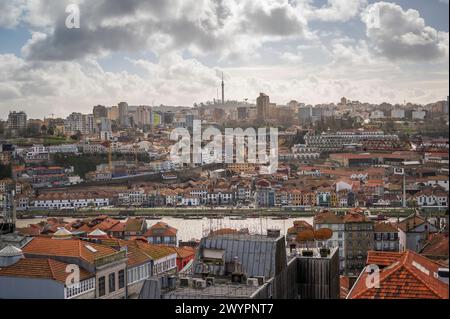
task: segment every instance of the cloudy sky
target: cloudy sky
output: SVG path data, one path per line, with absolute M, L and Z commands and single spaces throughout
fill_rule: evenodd
M 247 98 L 252 102 L 261 91 L 269 95 L 273 101 L 283 105 L 292 99 L 311 104 L 337 101 L 340 97 L 376 103 L 384 102 L 399 103 L 405 101 L 427 103 L 443 99 L 448 95 L 449 53 L 448 0 L 401 0 L 381 2 L 365 0 L 90 0 L 0 0 L 0 118 L 5 118 L 9 110 L 25 110 L 32 118 L 52 115 L 64 116 L 73 111 L 90 112 L 94 104 L 112 105 L 124 100 L 133 105 L 187 105 L 216 98 L 222 71 L 225 75 L 226 98 L 240 100 Z M 80 29 L 66 28 L 66 6 L 74 3 L 80 7 Z

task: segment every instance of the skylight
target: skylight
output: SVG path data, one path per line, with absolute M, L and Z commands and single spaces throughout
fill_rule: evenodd
M 89 245 L 84 246 L 90 251 L 93 253 L 96 253 L 97 251 L 95 248 Z

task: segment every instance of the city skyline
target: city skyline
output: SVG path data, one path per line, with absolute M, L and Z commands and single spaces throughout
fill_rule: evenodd
M 363 102 L 400 104 L 406 102 L 425 104 L 443 100 L 448 96 L 448 1 L 395 1 L 391 2 L 351 1 L 268 0 L 255 3 L 234 1 L 154 2 L 134 1 L 125 5 L 118 1 L 99 1 L 94 5 L 85 1 L 37 1 L 16 0 L 0 4 L 0 118 L 6 118 L 9 111 L 23 110 L 32 118 L 66 116 L 75 110 L 84 113 L 91 112 L 93 105 L 114 105 L 123 100 L 132 105 L 160 105 L 189 106 L 218 97 L 223 71 L 226 90 L 225 99 L 254 102 L 260 92 L 267 93 L 276 104 L 286 104 L 292 99 L 308 104 L 337 103 L 342 96 Z M 78 3 L 80 10 L 81 29 L 67 29 L 64 23 L 68 14 L 65 9 L 69 3 Z M 381 12 L 378 27 L 373 26 L 375 12 Z

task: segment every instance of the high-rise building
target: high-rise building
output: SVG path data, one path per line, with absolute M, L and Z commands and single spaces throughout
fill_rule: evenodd
M 137 126 L 142 128 L 142 127 L 151 125 L 151 108 L 148 106 L 139 106 L 136 111 L 136 122 Z
M 74 112 L 68 116 L 64 122 L 64 129 L 67 135 L 72 135 L 78 132 L 82 134 L 88 134 L 95 133 L 96 130 L 95 125 L 94 114 L 84 114 Z
M 114 106 L 107 108 L 107 117 L 109 120 L 116 121 L 119 119 L 119 115 L 118 106 L 115 106 L 114 104 Z
M 129 114 L 128 105 L 126 102 L 122 102 L 118 104 L 119 112 L 119 124 L 123 127 L 129 127 L 130 123 L 129 118 Z
M 268 116 L 270 103 L 270 99 L 269 96 L 263 93 L 260 93 L 260 95 L 257 99 L 257 120 L 260 121 L 264 121 L 266 120 Z
M 96 132 L 96 128 L 95 119 L 93 114 L 86 114 L 88 115 L 83 115 L 83 118 L 85 125 L 84 133 L 87 134 L 95 133 Z
M 70 135 L 78 132 L 83 133 L 84 131 L 84 127 L 83 114 L 75 112 L 74 112 L 68 116 L 65 121 L 65 132 Z
M 93 107 L 93 115 L 96 119 L 100 118 L 104 118 L 108 117 L 108 114 L 106 106 L 98 105 Z
M 299 119 L 301 124 L 312 123 L 319 121 L 322 119 L 323 112 L 322 108 L 318 107 L 308 106 L 303 106 L 301 107 L 300 107 L 298 112 L 299 116 Z
M 17 112 L 13 111 L 15 112 L 10 112 L 8 118 L 6 125 L 6 132 L 13 136 L 17 136 L 24 133 L 27 127 L 27 117 L 26 113 L 22 111 L 21 112 Z

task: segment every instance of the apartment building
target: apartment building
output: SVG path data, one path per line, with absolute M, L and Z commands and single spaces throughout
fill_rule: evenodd
M 379 222 L 374 224 L 374 250 L 379 251 L 384 251 L 399 252 L 399 236 L 397 227 L 392 224 L 388 222 Z
M 327 248 L 338 247 L 339 249 L 339 261 L 341 274 L 345 271 L 346 267 L 346 250 L 345 231 L 345 227 L 344 220 L 343 216 L 336 215 L 334 212 L 329 211 L 325 211 L 315 215 L 313 222 L 313 226 L 315 230 L 322 228 L 328 228 L 332 230 L 333 234 L 331 238 L 326 241 L 318 241 L 317 244 L 320 247 L 329 247 Z
M 350 211 L 344 216 L 345 240 L 345 248 L 346 264 L 345 273 L 357 275 L 365 266 L 365 262 L 367 257 L 367 252 L 374 249 L 374 230 L 373 221 L 371 220 L 361 212 L 353 210 L 355 211 Z

